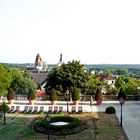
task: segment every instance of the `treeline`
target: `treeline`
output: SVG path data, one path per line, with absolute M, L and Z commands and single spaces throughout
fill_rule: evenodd
M 3 95 L 5 95 L 7 93 L 7 89 L 10 88 L 11 88 L 16 92 L 14 93 L 21 94 L 28 94 L 30 92 L 35 92 L 37 87 L 37 85 L 32 81 L 31 74 L 28 72 L 26 72 L 14 66 L 2 64 L 0 64 L 0 96 Z
M 103 64 L 99 65 L 85 65 L 90 71 L 95 70 L 97 72 L 103 71 L 109 73 L 113 74 L 114 75 L 119 75 L 123 76 L 132 77 L 140 79 L 140 64 Z
M 95 70 L 96 73 L 100 72 L 101 71 L 102 71 L 113 74 L 114 75 L 119 75 L 123 76 L 132 77 L 140 79 L 140 64 L 84 64 L 85 65 L 83 66 L 91 71 Z M 2 64 L 9 67 L 13 68 L 17 67 L 16 68 L 23 70 L 25 70 L 27 65 L 29 65 L 29 63 L 25 63 L 21 64 L 17 63 L 0 63 Z M 48 64 L 48 68 L 50 69 L 56 67 L 56 64 Z

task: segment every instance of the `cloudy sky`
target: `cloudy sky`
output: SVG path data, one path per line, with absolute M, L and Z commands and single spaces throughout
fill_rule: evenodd
M 41 58 L 49 64 L 53 64 L 58 63 L 61 52 L 63 55 L 63 61 L 65 62 L 73 60 L 80 60 L 84 64 L 140 64 L 140 0 L 0 0 L 0 62 L 15 63 L 34 63 L 37 52 L 43 57 Z

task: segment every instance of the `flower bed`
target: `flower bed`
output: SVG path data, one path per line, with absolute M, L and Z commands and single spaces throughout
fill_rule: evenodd
M 56 117 L 52 117 L 50 121 L 50 123 L 49 123 L 44 119 L 39 119 L 34 122 L 34 126 L 33 127 L 35 130 L 37 132 L 46 134 L 48 125 L 49 125 L 51 135 L 69 135 L 78 133 L 85 129 L 86 129 L 87 126 L 85 121 L 80 120 L 76 118 L 68 116 L 58 116 Z M 51 124 L 55 122 L 64 122 L 68 124 L 66 125 L 53 125 Z

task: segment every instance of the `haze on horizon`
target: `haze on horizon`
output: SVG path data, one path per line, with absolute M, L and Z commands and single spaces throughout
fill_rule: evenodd
M 140 64 L 139 58 L 140 36 L 140 0 L 118 0 L 116 1 L 110 0 L 45 0 L 0 0 L 0 62 L 9 63 L 34 63 L 36 55 L 39 53 L 44 61 L 45 61 L 49 64 L 54 64 L 58 63 L 61 52 L 63 55 L 63 61 L 65 62 L 73 60 L 80 60 L 81 63 L 86 64 Z

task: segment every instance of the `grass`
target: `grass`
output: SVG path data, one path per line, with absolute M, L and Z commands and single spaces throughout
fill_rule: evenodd
M 91 114 L 87 113 L 82 113 L 84 114 L 68 114 L 70 115 L 77 118 L 86 120 L 87 121 L 88 129 L 86 129 L 77 134 L 65 136 L 57 136 L 51 135 L 51 140 L 128 140 L 123 130 L 119 125 L 116 115 L 101 113 L 95 113 Z M 44 114 L 35 115 L 29 114 L 6 114 L 7 118 L 7 124 L 5 125 L 3 125 L 3 118 L 0 119 L 0 139 L 9 140 L 13 140 L 17 139 L 24 140 L 45 140 L 47 139 L 47 135 L 36 133 L 32 128 L 32 122 L 34 118 L 43 117 L 46 115 Z M 66 114 L 60 114 L 63 115 L 68 115 Z

